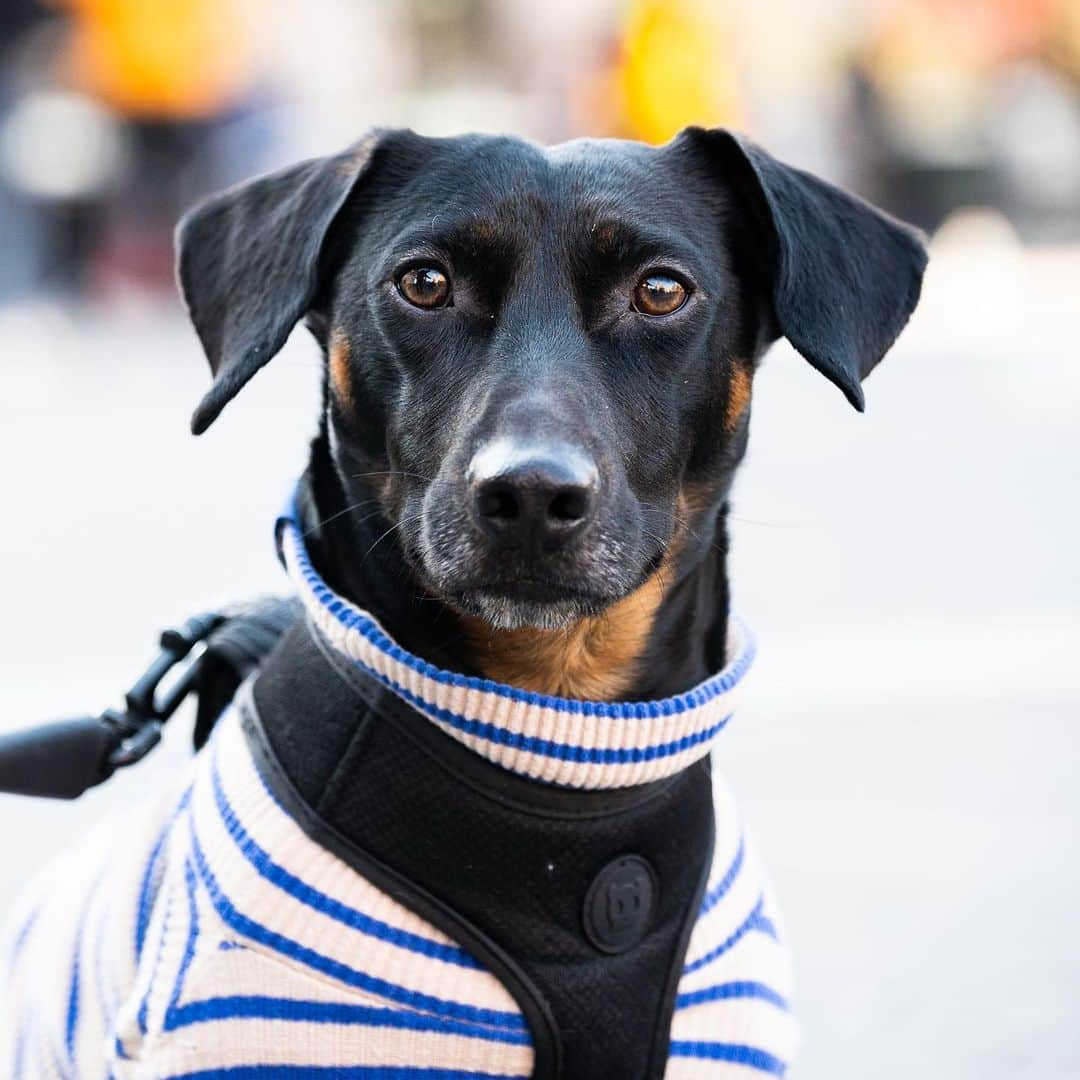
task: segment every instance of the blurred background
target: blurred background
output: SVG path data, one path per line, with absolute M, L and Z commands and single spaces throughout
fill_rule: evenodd
M 758 378 L 751 450 L 735 495 L 732 572 L 736 603 L 762 639 L 757 672 L 719 755 L 774 878 L 796 955 L 805 1043 L 795 1078 L 1073 1080 L 1080 1075 L 1080 798 L 1075 777 L 1080 744 L 1080 434 L 1080 0 L 322 0 L 4 0 L 0 8 L 0 471 L 8 507 L 0 537 L 0 730 L 112 704 L 150 658 L 157 629 L 215 601 L 285 588 L 270 542 L 271 518 L 301 467 L 316 415 L 320 359 L 302 330 L 203 440 L 188 437 L 186 420 L 208 377 L 172 285 L 171 225 L 198 195 L 298 158 L 341 148 L 370 124 L 408 125 L 431 135 L 471 129 L 510 131 L 547 142 L 592 134 L 665 141 L 688 122 L 741 127 L 778 155 L 859 192 L 929 231 L 933 253 L 922 304 L 904 338 L 869 383 L 865 418 L 781 342 Z M 188 755 L 190 716 L 174 720 L 165 751 L 72 806 L 0 797 L 0 917 L 21 883 L 111 806 L 138 807 Z

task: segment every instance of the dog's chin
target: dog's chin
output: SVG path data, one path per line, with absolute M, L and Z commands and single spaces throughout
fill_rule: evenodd
M 478 591 L 460 599 L 458 604 L 469 613 L 481 619 L 497 630 L 512 630 L 531 628 L 547 631 L 565 630 L 590 613 L 590 608 L 575 599 L 543 602 L 513 598 L 496 592 Z
M 406 537 L 405 553 L 428 591 L 462 614 L 481 620 L 496 630 L 534 629 L 544 631 L 564 631 L 582 620 L 599 615 L 623 599 L 655 571 L 663 557 L 663 550 L 650 554 L 636 575 L 628 569 L 641 559 L 641 554 L 629 551 L 627 541 L 596 543 L 587 551 L 560 552 L 543 559 L 514 558 L 514 553 L 493 553 L 475 549 L 461 529 L 423 530 L 413 543 Z
M 445 599 L 460 612 L 482 620 L 496 630 L 515 630 L 529 628 L 547 631 L 565 630 L 584 618 L 598 614 L 613 603 L 617 598 L 529 582 L 516 582 L 512 584 L 440 590 Z

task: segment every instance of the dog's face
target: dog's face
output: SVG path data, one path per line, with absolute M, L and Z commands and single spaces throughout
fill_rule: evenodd
M 620 601 L 656 573 L 672 546 L 709 542 L 695 526 L 722 502 L 745 446 L 751 375 L 762 349 L 781 332 L 859 405 L 859 381 L 885 352 L 915 303 L 924 255 L 913 234 L 869 208 L 722 132 L 693 131 L 660 149 L 616 141 L 582 141 L 546 149 L 509 138 L 425 139 L 407 132 L 371 136 L 352 151 L 255 182 L 198 208 L 181 227 L 181 282 L 218 380 L 194 420 L 200 430 L 279 347 L 295 322 L 305 315 L 328 351 L 328 441 L 349 502 L 368 512 L 373 490 L 417 575 L 433 593 L 498 627 L 562 627 Z
M 498 626 L 560 626 L 607 606 L 639 586 L 659 565 L 675 530 L 680 491 L 690 482 L 713 492 L 742 430 L 724 422 L 725 405 L 752 360 L 754 345 L 746 286 L 737 273 L 721 193 L 679 153 L 618 143 L 582 142 L 546 151 L 514 140 L 414 141 L 397 151 L 396 167 L 375 168 L 365 196 L 369 206 L 342 240 L 344 252 L 328 297 L 334 451 L 354 502 L 370 474 L 386 470 L 377 489 L 416 570 L 432 591 Z

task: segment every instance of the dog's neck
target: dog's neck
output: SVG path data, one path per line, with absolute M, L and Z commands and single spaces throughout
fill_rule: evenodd
M 673 555 L 635 591 L 599 615 L 583 619 L 565 630 L 496 630 L 479 619 L 459 613 L 426 590 L 406 560 L 393 525 L 380 511 L 373 492 L 370 503 L 352 508 L 333 466 L 324 437 L 314 443 L 311 462 L 301 488 L 300 510 L 313 563 L 334 590 L 370 612 L 403 647 L 441 667 L 556 696 L 599 701 L 656 699 L 685 692 L 724 666 L 729 602 L 726 572 L 726 506 L 695 524 L 693 537 L 681 536 Z

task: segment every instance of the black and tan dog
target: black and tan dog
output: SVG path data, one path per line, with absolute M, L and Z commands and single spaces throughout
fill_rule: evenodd
M 430 139 L 399 131 L 374 134 L 338 157 L 307 163 L 221 197 L 189 217 L 180 230 L 181 286 L 217 380 L 192 420 L 197 434 L 281 347 L 295 323 L 305 317 L 327 356 L 327 399 L 322 433 L 314 445 L 306 514 L 317 531 L 316 559 L 338 591 L 372 606 L 412 650 L 439 663 L 550 693 L 603 699 L 655 697 L 686 690 L 722 664 L 727 617 L 725 499 L 746 445 L 753 373 L 767 345 L 782 334 L 860 410 L 863 380 L 888 350 L 917 302 L 926 255 L 915 233 L 859 201 L 724 131 L 690 130 L 662 149 L 624 142 L 582 141 L 546 150 L 509 138 Z M 356 557 L 391 526 L 395 532 L 363 559 Z
M 891 346 L 918 300 L 926 253 L 913 230 L 724 130 L 690 129 L 662 148 L 617 141 L 580 141 L 545 149 L 508 137 L 425 138 L 406 131 L 374 132 L 345 153 L 294 167 L 214 197 L 187 216 L 178 232 L 181 289 L 216 379 L 192 420 L 202 433 L 304 319 L 326 355 L 325 409 L 296 505 L 282 526 L 287 557 L 327 621 L 296 630 L 239 710 L 253 758 L 277 805 L 324 854 L 351 865 L 359 885 L 403 905 L 397 921 L 369 897 L 349 909 L 429 944 L 406 1011 L 434 1022 L 449 999 L 448 1027 L 393 1043 L 373 1018 L 356 1042 L 272 1053 L 223 1006 L 198 1029 L 206 1055 L 151 1056 L 153 1013 L 120 1032 L 114 1070 L 139 1057 L 178 1072 L 243 1067 L 351 1067 L 357 1076 L 523 1075 L 572 1077 L 717 1076 L 783 1072 L 786 1050 L 762 1045 L 751 1012 L 785 1004 L 760 968 L 775 921 L 758 891 L 696 954 L 691 941 L 705 914 L 735 896 L 748 855 L 723 806 L 714 842 L 705 758 L 720 721 L 684 731 L 677 724 L 728 691 L 746 647 L 729 627 L 725 521 L 732 476 L 746 449 L 754 372 L 768 345 L 782 335 L 861 410 L 861 382 Z M 272 910 L 237 923 L 239 881 L 216 869 L 196 783 L 188 873 L 208 912 L 245 948 L 301 966 L 394 1009 L 394 994 L 341 974 L 364 966 L 341 958 L 322 970 L 310 957 L 333 951 L 295 929 L 259 938 Z M 226 829 L 288 904 L 300 904 L 289 859 L 229 804 L 229 777 L 205 781 Z M 460 947 L 498 988 L 446 991 L 438 950 Z M 474 1054 L 468 1024 L 498 1032 L 504 1013 L 523 1020 L 522 1037 Z M 618 724 L 663 722 L 676 735 L 639 744 Z M 232 998 L 254 999 L 253 978 L 219 962 Z M 180 1023 L 187 984 L 157 1025 L 158 1032 L 197 1031 Z M 748 950 L 723 980 L 706 977 L 738 941 Z M 737 1001 L 739 1039 L 705 1005 Z M 570 770 L 550 775 L 514 763 L 548 754 Z M 273 1041 L 304 1026 L 281 1004 Z M 395 968 L 374 962 L 364 972 L 384 988 Z M 379 948 L 404 948 L 396 937 L 373 933 Z M 304 998 L 290 986 L 275 1001 Z

